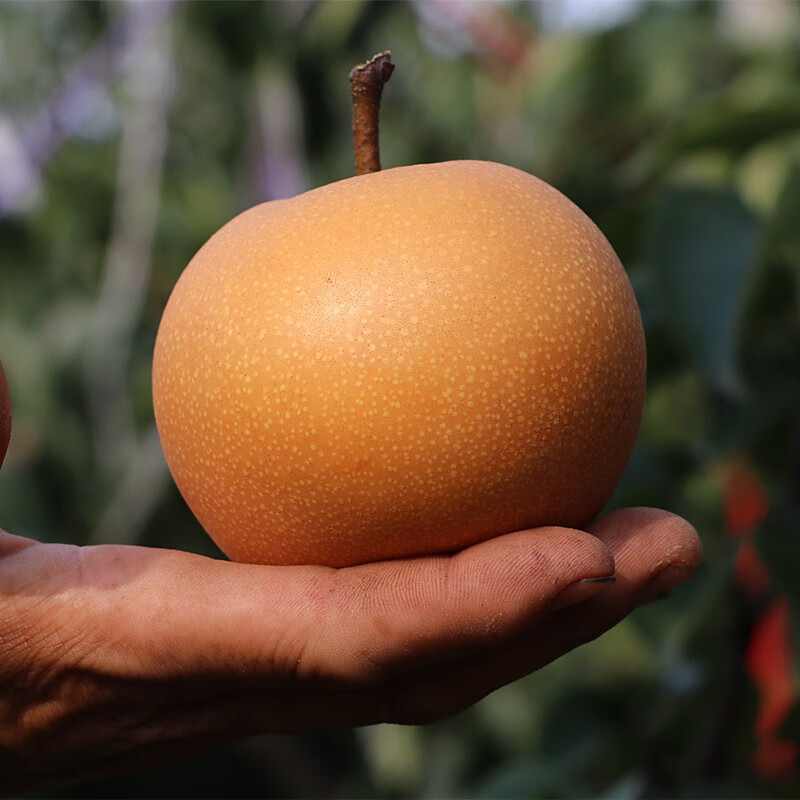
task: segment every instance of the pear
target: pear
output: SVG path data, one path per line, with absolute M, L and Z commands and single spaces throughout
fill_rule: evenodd
M 225 224 L 196 254 L 173 290 L 158 331 L 153 368 L 154 411 L 166 459 L 179 489 L 205 530 L 231 559 L 253 563 L 351 565 L 370 561 L 452 551 L 509 531 L 551 525 L 582 527 L 603 509 L 623 473 L 636 439 L 645 395 L 646 353 L 640 313 L 627 275 L 608 241 L 585 214 L 552 186 L 518 169 L 491 162 L 453 161 L 395 168 L 349 178 L 292 198 L 258 205 Z

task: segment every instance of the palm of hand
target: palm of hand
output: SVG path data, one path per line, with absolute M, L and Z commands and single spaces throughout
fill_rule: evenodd
M 497 688 L 535 670 L 610 628 L 635 607 L 688 578 L 701 560 L 701 548 L 695 530 L 679 517 L 652 509 L 626 509 L 597 520 L 587 533 L 561 528 L 544 528 L 505 535 L 452 555 L 383 562 L 338 570 L 321 567 L 265 567 L 230 563 L 174 551 L 118 546 L 84 548 L 42 544 L 0 532 L 0 639 L 4 644 L 0 668 L 0 685 L 15 688 L 0 693 L 0 775 L 6 776 L 5 791 L 69 781 L 187 755 L 219 741 L 267 731 L 296 731 L 382 722 L 425 723 L 457 713 Z

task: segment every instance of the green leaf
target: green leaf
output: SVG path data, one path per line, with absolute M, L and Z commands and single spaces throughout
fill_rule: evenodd
M 800 584 L 797 579 L 800 572 L 800 514 L 787 509 L 774 509 L 770 513 L 766 521 L 757 533 L 756 540 L 758 551 L 780 591 L 786 595 L 795 610 L 800 610 Z
M 795 132 L 800 126 L 800 98 L 795 91 L 749 108 L 735 107 L 727 100 L 708 104 L 691 114 L 666 137 L 663 145 L 665 156 L 676 156 L 703 149 L 715 149 L 739 155 L 771 138 Z
M 760 231 L 760 221 L 748 210 L 737 196 L 728 191 L 698 186 L 680 186 L 667 189 L 656 204 L 645 244 L 646 256 L 655 273 L 655 283 L 662 308 L 662 317 L 690 361 L 710 383 L 731 394 L 737 393 L 739 383 L 735 363 L 736 338 Z
M 763 250 L 764 258 L 790 267 L 800 283 L 800 159 L 796 159 L 788 172 L 775 209 L 767 225 Z

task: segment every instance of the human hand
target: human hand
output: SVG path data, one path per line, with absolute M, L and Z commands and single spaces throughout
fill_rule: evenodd
M 271 567 L 237 564 L 176 551 L 120 546 L 79 547 L 35 542 L 0 531 L 0 792 L 18 792 L 159 764 L 192 754 L 221 741 L 269 731 L 292 732 L 384 722 L 427 723 L 457 713 L 499 687 L 533 671 L 608 630 L 642 602 L 654 599 L 689 577 L 701 560 L 701 545 L 694 529 L 679 517 L 653 509 L 625 509 L 598 519 L 585 532 L 553 527 L 507 534 L 450 555 L 382 562 L 336 570 L 323 567 Z

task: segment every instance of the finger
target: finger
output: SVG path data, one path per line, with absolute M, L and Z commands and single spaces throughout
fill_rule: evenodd
M 28 547 L 38 544 L 37 541 L 10 533 L 0 529 L 0 558 L 13 554 Z
M 500 536 L 452 555 L 384 562 L 340 570 L 336 572 L 331 600 L 318 625 L 312 648 L 306 654 L 309 664 L 338 663 L 338 679 L 357 682 L 382 681 L 406 669 L 457 658 L 479 647 L 490 647 L 550 612 L 556 599 L 566 602 L 577 600 L 605 589 L 605 584 L 593 580 L 613 575 L 614 563 L 608 548 L 598 539 L 572 529 L 549 527 Z
M 562 610 L 546 619 L 538 626 L 510 638 L 491 651 L 474 653 L 443 668 L 431 668 L 418 675 L 404 676 L 375 697 L 380 707 L 375 713 L 381 721 L 420 723 L 440 719 L 462 710 L 498 688 L 537 670 L 573 649 L 596 638 L 612 627 L 649 596 L 652 580 L 666 573 L 674 586 L 688 579 L 702 558 L 702 546 L 694 528 L 680 517 L 653 509 L 631 509 L 610 514 L 591 527 L 611 549 L 617 564 L 617 581 L 589 600 Z
M 651 508 L 629 508 L 612 512 L 596 520 L 588 529 L 594 535 L 601 539 L 614 553 L 618 588 L 608 599 L 623 595 L 622 588 L 630 580 L 639 584 L 645 579 L 649 580 L 653 598 L 663 592 L 667 592 L 690 578 L 701 562 L 703 553 L 702 543 L 696 531 L 688 521 L 670 512 Z

